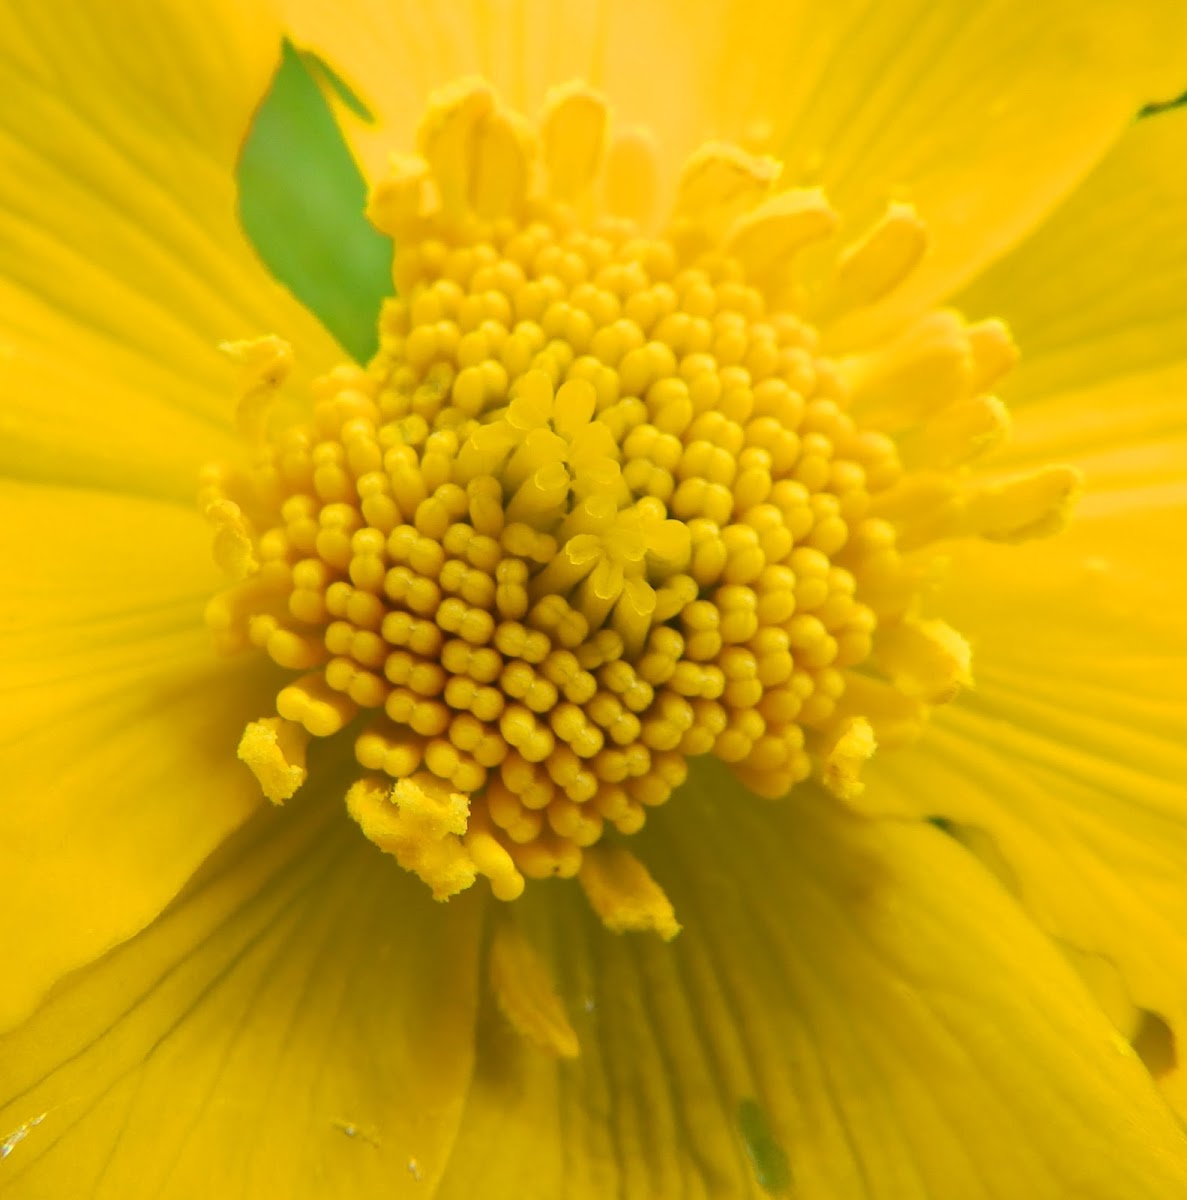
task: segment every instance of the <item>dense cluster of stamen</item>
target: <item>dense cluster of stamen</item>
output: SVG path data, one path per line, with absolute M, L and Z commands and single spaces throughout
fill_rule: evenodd
M 841 796 L 859 787 L 858 769 L 875 747 L 911 736 L 931 704 L 948 699 L 968 676 L 968 648 L 951 629 L 918 613 L 933 541 L 950 536 L 1025 537 L 1056 525 L 1075 480 L 1060 471 L 972 486 L 961 468 L 1005 434 L 1004 410 L 985 390 L 1013 353 L 1001 326 L 937 312 L 886 345 L 838 360 L 823 358 L 811 317 L 875 301 L 908 272 L 923 249 L 921 224 L 904 205 L 838 257 L 812 311 L 791 271 L 795 252 L 837 224 L 819 192 L 772 192 L 773 163 L 715 144 L 691 159 L 665 232 L 646 236 L 639 221 L 651 201 L 646 143 L 636 134 L 611 135 L 602 101 L 581 87 L 556 93 L 537 131 L 499 107 L 487 88 L 466 84 L 440 96 L 423 124 L 419 157 L 402 159 L 372 198 L 372 219 L 396 239 L 395 290 L 380 318 L 380 351 L 368 368 L 341 367 L 317 383 L 310 417 L 285 424 L 268 406 L 290 352 L 272 338 L 236 347 L 248 374 L 240 417 L 253 450 L 249 469 L 210 468 L 201 501 L 216 530 L 216 552 L 237 581 L 211 602 L 207 620 L 226 650 L 255 645 L 298 676 L 278 693 L 275 715 L 249 725 L 239 751 L 273 801 L 288 799 L 305 778 L 305 741 L 351 728 L 362 777 L 349 789 L 348 808 L 367 834 L 444 898 L 486 875 L 497 897 L 515 898 L 528 878 L 580 875 L 594 906 L 611 927 L 676 928 L 670 909 L 640 866 L 602 837 L 635 832 L 685 779 L 688 759 L 713 753 L 758 794 L 777 798 L 813 773 Z

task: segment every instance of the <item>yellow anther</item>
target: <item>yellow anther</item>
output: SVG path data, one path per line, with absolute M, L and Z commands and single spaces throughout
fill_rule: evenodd
M 1016 542 L 1052 535 L 1064 528 L 1083 486 L 1082 476 L 1075 468 L 1063 466 L 1051 466 L 989 485 L 974 493 L 967 501 L 961 531 L 997 541 Z
M 418 229 L 425 208 L 426 188 L 430 173 L 428 165 L 420 156 L 406 155 L 393 155 L 389 161 L 389 175 L 372 190 L 368 199 L 366 216 L 380 230 L 397 239 L 398 245 L 410 239 Z
M 1020 353 L 1007 328 L 1000 320 L 990 319 L 967 327 L 966 333 L 973 362 L 972 391 L 979 393 L 990 387 L 1016 364 Z
M 307 670 L 318 665 L 327 659 L 326 648 L 312 636 L 299 634 L 289 629 L 278 627 L 269 631 L 263 646 L 271 658 L 279 665 L 291 670 Z
M 917 696 L 931 703 L 946 703 L 952 699 L 959 688 L 971 686 L 971 650 L 966 640 L 946 623 L 936 620 L 921 621 L 908 619 L 884 629 L 879 637 L 876 660 L 895 685 L 907 695 Z
M 423 742 L 385 721 L 379 721 L 356 739 L 355 750 L 356 757 L 361 765 L 371 770 L 381 770 L 393 778 L 402 778 L 412 774 L 419 769 L 423 758 L 424 746 Z
M 590 624 L 584 615 L 569 605 L 562 596 L 552 594 L 544 597 L 532 607 L 528 620 L 533 627 L 557 645 L 568 648 L 582 646 L 590 633 Z
M 842 365 L 843 376 L 852 395 L 855 413 L 867 428 L 896 434 L 924 420 L 950 403 L 967 397 L 973 389 L 974 362 L 966 328 L 958 313 L 939 311 L 926 315 L 893 340 L 868 353 L 846 360 Z
M 513 523 L 503 529 L 501 539 L 501 545 L 506 553 L 537 564 L 548 563 L 555 558 L 557 551 L 556 541 L 550 536 L 523 523 Z
M 539 714 L 549 714 L 557 703 L 558 695 L 557 688 L 549 681 L 535 677 L 525 691 L 522 698 L 527 707 Z
M 655 205 L 658 182 L 657 156 L 654 141 L 646 130 L 628 130 L 620 133 L 612 140 L 607 154 L 606 169 L 606 203 L 610 211 L 626 219 L 645 224 L 651 216 Z
M 431 99 L 429 108 L 418 132 L 418 149 L 430 165 L 441 198 L 447 208 L 461 208 L 468 198 L 473 167 L 472 148 L 495 104 L 493 92 L 481 80 L 467 79 L 440 90 Z
M 927 227 L 912 205 L 892 201 L 886 213 L 861 240 L 845 250 L 838 261 L 835 283 L 835 304 L 847 308 L 873 303 L 895 288 L 917 265 L 927 246 Z
M 550 838 L 546 835 L 530 844 L 515 847 L 513 852 L 517 866 L 528 877 L 540 879 L 552 877 L 571 878 L 577 874 L 581 863 L 581 849 L 561 839 Z
M 219 348 L 238 365 L 239 371 L 239 384 L 240 398 L 236 416 L 239 432 L 250 443 L 262 442 L 265 438 L 268 413 L 272 406 L 275 393 L 285 381 L 292 367 L 294 358 L 291 346 L 278 337 L 269 335 L 261 338 L 222 343 Z
M 459 792 L 467 795 L 479 791 L 486 781 L 486 772 L 472 757 L 444 739 L 433 739 L 427 744 L 424 754 L 424 764 L 437 779 L 445 780 Z
M 391 692 L 390 687 L 375 673 L 361 669 L 351 660 L 342 657 L 331 659 L 325 666 L 323 677 L 326 684 L 335 691 L 343 694 L 360 707 L 373 708 L 382 706 Z
M 477 871 L 490 879 L 492 892 L 496 898 L 508 902 L 517 899 L 522 894 L 525 884 L 524 878 L 515 865 L 513 857 L 491 834 L 480 831 L 472 831 L 465 839 L 466 848 Z
M 680 928 L 669 900 L 636 857 L 622 847 L 598 846 L 585 851 L 579 878 L 592 907 L 609 929 L 616 932 L 653 930 L 666 941 L 676 936 Z
M 469 805 L 465 796 L 451 791 L 431 775 L 422 773 L 397 781 L 393 787 L 372 777 L 362 778 L 348 790 L 346 800 L 348 812 L 377 847 L 395 856 L 400 865 L 418 875 L 431 889 L 435 899 L 444 900 L 472 885 L 478 870 L 461 839 L 468 826 Z
M 838 225 L 838 217 L 828 204 L 821 189 L 792 189 L 780 193 L 748 213 L 737 222 L 730 234 L 727 249 L 748 270 L 761 277 L 775 269 L 786 268 L 789 259 L 804 246 L 833 232 Z
M 227 499 L 216 499 L 205 505 L 204 516 L 214 527 L 213 555 L 217 564 L 233 581 L 247 579 L 259 569 L 250 525 L 237 504 Z
M 733 710 L 730 714 L 728 724 L 719 736 L 715 746 L 715 753 L 726 762 L 737 763 L 747 758 L 753 750 L 754 743 L 766 732 L 766 723 L 757 710 L 748 709 L 744 711 Z
M 864 788 L 859 776 L 862 767 L 874 753 L 877 743 L 871 723 L 863 718 L 855 718 L 841 726 L 824 756 L 823 781 L 830 791 L 843 800 L 849 800 L 859 795 Z
M 265 718 L 248 724 L 238 746 L 237 755 L 255 775 L 265 796 L 275 804 L 281 804 L 292 797 L 306 779 L 306 749 L 308 734 L 304 728 L 279 718 Z
M 542 762 L 554 749 L 555 739 L 551 731 L 539 721 L 529 709 L 521 704 L 507 706 L 500 718 L 499 727 L 506 742 L 517 749 L 522 757 L 529 762 Z
M 481 216 L 492 219 L 516 214 L 520 211 L 528 189 L 530 168 L 529 147 L 525 144 L 529 136 L 521 121 L 504 112 L 493 112 L 481 122 L 473 152 L 473 162 L 469 188 L 472 207 Z
M 579 1053 L 578 1040 L 540 955 L 512 920 L 506 919 L 496 922 L 490 950 L 489 967 L 491 987 L 500 1010 L 514 1029 L 542 1050 L 559 1058 L 576 1058 Z
M 554 90 L 547 99 L 542 124 L 544 157 L 554 192 L 561 199 L 573 199 L 590 187 L 596 177 L 604 147 L 608 117 L 606 105 L 601 96 L 582 84 L 572 84 Z
M 674 213 L 675 218 L 710 224 L 710 232 L 717 233 L 733 218 L 750 209 L 765 196 L 779 176 L 782 167 L 775 159 L 751 155 L 739 147 L 726 143 L 709 143 L 690 157 L 680 179 Z
M 548 809 L 548 820 L 553 832 L 577 848 L 582 848 L 592 845 L 598 841 L 604 831 L 604 821 L 600 814 L 590 809 L 584 802 L 594 795 L 596 788 L 596 781 L 585 775 L 589 786 L 578 789 L 576 784 L 566 787 L 566 795 L 558 798 Z
M 356 715 L 357 707 L 349 697 L 333 692 L 322 676 L 314 674 L 304 676 L 294 684 L 281 689 L 277 697 L 277 713 L 287 720 L 299 723 L 311 734 L 318 737 L 327 737 L 339 731 Z
M 953 404 L 943 409 L 927 423 L 900 440 L 899 450 L 905 464 L 945 468 L 955 467 L 994 450 L 1007 439 L 1010 429 L 1009 414 L 1001 401 L 991 396 L 977 396 Z

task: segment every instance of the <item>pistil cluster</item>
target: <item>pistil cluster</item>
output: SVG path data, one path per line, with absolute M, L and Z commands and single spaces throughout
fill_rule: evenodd
M 528 878 L 576 875 L 609 926 L 678 929 L 662 892 L 620 843 L 684 782 L 690 759 L 715 754 L 755 793 L 777 799 L 813 775 L 842 797 L 860 788 L 860 767 L 875 749 L 914 736 L 931 706 L 969 682 L 969 649 L 956 632 L 921 612 L 936 541 L 956 536 L 1025 537 L 1058 527 L 1076 480 L 1062 469 L 973 484 L 965 466 L 1005 437 L 1005 409 L 986 390 L 1013 359 L 1004 328 L 936 312 L 867 353 L 825 357 L 815 322 L 876 301 L 910 272 L 925 246 L 923 224 L 903 204 L 837 255 L 812 296 L 795 273 L 798 254 L 839 224 L 819 191 L 776 191 L 777 163 L 713 143 L 689 160 L 667 225 L 645 234 L 653 165 L 641 135 L 613 132 L 604 102 L 580 86 L 557 92 L 537 128 L 502 108 L 486 86 L 468 81 L 435 98 L 422 126 L 418 156 L 399 159 L 372 198 L 371 218 L 395 239 L 395 292 L 380 316 L 380 352 L 366 368 L 342 366 L 317 383 L 306 419 L 285 422 L 272 402 L 292 353 L 273 338 L 235 346 L 246 375 L 240 413 L 251 461 L 205 472 L 201 504 L 216 528 L 216 553 L 236 581 L 211 602 L 206 619 L 224 650 L 257 647 L 295 674 L 268 715 L 246 729 L 239 752 L 273 802 L 286 801 L 303 782 L 308 738 L 350 735 L 360 770 L 346 803 L 366 834 L 444 899 L 486 875 L 496 897 L 515 899 Z

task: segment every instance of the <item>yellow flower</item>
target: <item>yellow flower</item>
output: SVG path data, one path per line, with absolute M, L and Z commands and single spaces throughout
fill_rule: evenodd
M 157 2 L 4 6 L 0 35 L 0 345 L 4 649 L 0 1183 L 8 1196 L 867 1197 L 1180 1197 L 1187 1194 L 1186 1094 L 1173 1040 L 1187 1024 L 1183 522 L 1187 111 L 1132 120 L 1187 79 L 1175 3 L 674 4 L 425 6 Z M 350 82 L 378 119 L 339 114 L 373 186 L 370 215 L 396 237 L 399 296 L 379 314 L 380 354 L 364 373 L 262 268 L 237 225 L 233 161 L 288 29 Z

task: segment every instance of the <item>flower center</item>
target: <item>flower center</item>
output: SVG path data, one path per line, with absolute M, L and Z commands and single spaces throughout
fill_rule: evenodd
M 926 246 L 916 213 L 902 204 L 837 254 L 810 289 L 797 269 L 804 246 L 833 234 L 839 222 L 818 190 L 774 191 L 778 164 L 724 144 L 709 144 L 689 160 L 663 232 L 643 233 L 656 172 L 645 136 L 612 132 L 604 102 L 582 86 L 555 92 L 537 129 L 500 106 L 487 86 L 465 81 L 434 98 L 421 128 L 419 156 L 400 159 L 371 199 L 371 219 L 395 238 L 395 298 L 383 307 L 380 350 L 366 370 L 345 365 L 318 382 L 304 420 L 283 420 L 273 399 L 292 355 L 276 338 L 233 346 L 246 371 L 240 421 L 250 447 L 250 465 L 206 470 L 201 504 L 216 528 L 216 555 L 236 581 L 209 604 L 207 621 L 225 650 L 255 646 L 300 675 L 278 692 L 275 714 L 248 725 L 238 751 L 272 801 L 284 802 L 306 778 L 305 743 L 350 730 L 360 771 L 346 805 L 367 836 L 445 898 L 486 875 L 497 898 L 515 899 L 529 878 L 577 875 L 609 926 L 678 929 L 666 899 L 622 843 L 685 780 L 689 759 L 715 754 L 755 793 L 776 799 L 813 775 L 842 798 L 860 789 L 859 769 L 872 752 L 914 736 L 932 704 L 948 700 L 969 677 L 969 648 L 953 629 L 920 614 L 937 540 L 968 535 L 1013 540 L 1058 528 L 1076 481 L 1067 468 L 978 483 L 965 466 L 1005 437 L 1005 410 L 986 390 L 1014 359 L 1001 323 L 968 324 L 951 312 L 930 313 L 888 343 L 830 359 L 816 329 L 881 298 L 910 272 Z

